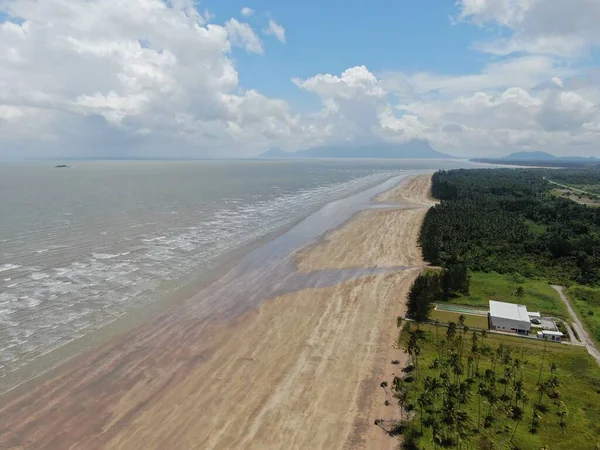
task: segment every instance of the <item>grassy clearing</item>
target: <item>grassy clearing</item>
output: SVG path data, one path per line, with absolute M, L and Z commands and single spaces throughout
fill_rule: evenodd
M 552 194 L 556 196 L 565 198 L 587 206 L 596 207 L 600 206 L 600 196 L 593 194 L 588 194 L 568 189 L 556 189 L 552 191 Z
M 441 344 L 446 338 L 444 328 L 436 330 L 434 326 L 424 325 L 418 360 L 418 377 L 416 371 L 404 375 L 413 382 L 404 383 L 408 397 L 406 404 L 408 409 L 414 408 L 414 419 L 403 428 L 404 435 L 416 437 L 416 448 L 426 450 L 443 448 L 441 440 L 435 446 L 432 431 L 436 426 L 440 437 L 456 439 L 459 428 L 464 435 L 460 444 L 449 445 L 447 440 L 447 448 L 508 449 L 540 449 L 544 445 L 551 450 L 565 449 L 594 450 L 600 439 L 600 370 L 584 348 L 540 342 L 499 335 L 488 335 L 485 339 L 479 338 L 478 377 L 472 364 L 468 366 L 467 359 L 471 352 L 471 332 L 465 335 L 461 346 L 460 332 L 451 345 L 457 350 L 462 347 L 462 372 L 457 376 L 451 366 L 452 350 Z M 552 379 L 551 363 L 556 364 L 559 386 L 543 395 L 536 433 L 531 432 L 534 407 L 540 403 L 537 386 L 541 366 L 541 383 Z M 461 412 L 460 425 L 448 425 L 445 406 L 446 397 L 464 388 L 470 393 L 451 408 Z M 490 405 L 486 395 L 480 396 L 477 390 L 480 383 L 490 386 L 486 373 L 488 369 L 495 372 L 496 381 L 492 390 L 498 400 Z M 439 380 L 443 386 L 424 395 L 430 399 L 423 407 L 418 397 L 426 391 L 424 380 L 428 377 Z M 501 344 L 510 347 L 510 362 L 499 357 L 493 362 Z M 564 429 L 560 425 L 558 414 L 560 401 L 564 402 L 567 412 Z M 518 400 L 516 383 L 520 378 L 524 389 L 528 401 Z M 409 340 L 410 333 L 402 332 L 399 343 L 403 348 Z M 521 364 L 506 378 L 505 369 L 514 365 L 517 358 Z M 521 419 L 511 417 L 516 409 L 521 409 Z M 443 373 L 447 373 L 448 387 L 444 387 Z M 489 427 L 484 426 L 484 416 L 489 416 Z M 436 359 L 441 362 L 434 369 Z M 421 435 L 421 418 L 424 424 Z
M 453 322 L 458 323 L 458 320 L 461 314 L 453 312 L 447 311 L 433 310 L 430 314 L 429 319 L 435 321 L 437 318 L 441 323 L 446 324 Z M 480 316 L 476 315 L 464 314 L 465 319 L 466 317 L 465 324 L 471 328 L 475 328 L 488 329 L 488 321 L 487 316 Z
M 459 296 L 450 300 L 450 303 L 481 307 L 489 307 L 489 299 L 526 305 L 529 311 L 540 311 L 544 314 L 563 318 L 568 317 L 568 313 L 558 294 L 545 281 L 526 278 L 516 275 L 507 275 L 492 273 L 473 272 L 471 278 L 469 296 Z M 518 298 L 515 294 L 518 287 L 523 287 L 524 294 L 522 298 Z
M 585 324 L 592 337 L 596 340 L 597 343 L 600 343 L 600 289 L 576 285 L 574 285 L 567 290 L 567 294 L 571 301 L 571 304 L 574 305 L 581 319 Z

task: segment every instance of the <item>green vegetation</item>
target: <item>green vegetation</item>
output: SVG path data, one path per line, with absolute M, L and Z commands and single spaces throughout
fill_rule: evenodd
M 594 170 L 571 170 L 549 171 L 546 175 L 547 179 L 555 182 L 591 193 L 600 194 L 600 170 L 596 169 Z
M 410 330 L 410 324 L 406 324 L 407 332 L 401 334 L 399 343 L 411 357 L 413 364 L 406 368 L 403 375 L 393 379 L 389 386 L 398 402 L 400 421 L 391 431 L 404 434 L 403 448 L 433 449 L 448 448 L 507 449 L 540 449 L 544 445 L 551 449 L 594 449 L 600 435 L 600 374 L 594 362 L 583 348 L 469 331 L 454 323 L 449 327 L 422 325 L 416 330 Z
M 600 282 L 600 208 L 590 208 L 550 194 L 554 186 L 543 178 L 548 175 L 554 179 L 565 175 L 559 171 L 528 169 L 482 169 L 478 170 L 460 170 L 436 172 L 433 177 L 432 194 L 442 202 L 429 210 L 422 231 L 420 240 L 425 258 L 432 263 L 443 267 L 458 261 L 465 263 L 471 271 L 522 275 L 531 278 L 535 277 L 544 278 L 559 284 L 575 284 L 593 285 Z
M 472 272 L 471 277 L 469 296 L 461 295 L 449 300 L 450 303 L 481 307 L 489 307 L 489 300 L 495 300 L 523 304 L 531 311 L 541 311 L 545 314 L 563 318 L 568 317 L 568 313 L 564 304 L 555 290 L 551 288 L 545 280 L 533 279 L 528 279 L 518 275 L 492 273 Z M 519 297 L 519 289 L 523 291 Z
M 590 332 L 591 336 L 600 344 L 600 289 L 581 286 L 572 286 L 567 290 L 567 294 L 571 301 L 577 309 L 581 319 L 585 324 Z
M 392 431 L 404 433 L 403 448 L 435 449 L 440 448 L 519 449 L 595 449 L 600 435 L 600 370 L 584 348 L 501 335 L 473 332 L 470 328 L 479 327 L 488 318 L 441 310 L 430 311 L 433 302 L 445 301 L 451 304 L 487 308 L 490 299 L 519 303 L 548 315 L 568 317 L 566 308 L 548 282 L 570 286 L 568 293 L 587 325 L 600 341 L 600 208 L 592 208 L 552 194 L 555 188 L 545 177 L 570 186 L 600 184 L 600 171 L 555 171 L 534 169 L 459 170 L 435 173 L 431 192 L 442 202 L 428 211 L 419 239 L 425 259 L 444 270 L 457 265 L 465 269 L 461 289 L 445 290 L 435 271 L 428 271 L 409 295 L 409 312 L 418 323 L 429 313 L 435 324 L 417 324 L 416 330 L 401 334 L 401 343 L 413 361 L 402 377 L 396 377 L 390 387 L 400 407 L 400 422 Z
M 459 294 L 468 295 L 469 291 L 469 273 L 465 264 L 450 264 L 447 269 L 437 270 L 428 270 L 418 276 L 413 283 L 410 291 L 408 295 L 407 306 L 407 317 L 418 322 L 423 322 L 427 320 L 435 302 L 441 299 L 454 297 Z
M 451 322 L 458 322 L 458 321 L 462 313 L 447 311 L 438 310 L 434 310 L 429 314 L 429 319 L 433 321 L 439 320 L 439 322 L 443 324 L 447 324 Z M 476 315 L 468 314 L 463 315 L 465 324 L 470 328 L 488 329 L 488 320 L 487 316 Z

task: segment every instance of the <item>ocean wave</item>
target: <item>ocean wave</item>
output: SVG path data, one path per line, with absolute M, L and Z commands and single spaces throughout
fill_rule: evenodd
M 217 203 L 206 203 L 207 207 L 181 219 L 174 219 L 169 222 L 141 220 L 131 228 L 144 227 L 128 235 L 123 235 L 115 246 L 102 237 L 102 244 L 94 246 L 93 236 L 99 237 L 96 231 L 83 243 L 69 241 L 68 251 L 54 253 L 55 242 L 35 243 L 30 253 L 52 250 L 29 276 L 18 278 L 19 286 L 11 285 L 4 298 L 0 292 L 0 304 L 4 303 L 0 321 L 3 325 L 8 323 L 12 334 L 0 335 L 0 347 L 10 347 L 7 356 L 16 357 L 16 363 L 10 365 L 11 370 L 84 334 L 116 319 L 136 307 L 152 301 L 173 289 L 175 284 L 164 283 L 188 275 L 212 264 L 219 256 L 244 245 L 302 217 L 327 203 L 352 194 L 383 181 L 390 174 L 381 172 L 341 182 L 328 182 L 300 190 L 289 188 L 257 195 L 246 195 L 242 198 L 218 199 Z M 20 268 L 14 264 L 0 265 L 0 272 Z M 34 339 L 39 348 L 32 352 L 30 345 Z M 55 253 L 57 257 L 55 264 L 48 262 Z M 99 231 L 103 235 L 112 235 L 112 231 Z M 0 379 L 7 369 L 0 367 Z
M 8 271 L 9 270 L 13 270 L 22 267 L 21 265 L 7 263 L 0 265 L 0 272 Z
M 37 281 L 40 280 L 50 277 L 51 276 L 47 274 L 42 272 L 33 272 L 35 273 L 31 273 L 30 276 L 32 279 Z
M 99 260 L 103 260 L 117 258 L 117 257 L 129 255 L 131 253 L 130 251 L 126 251 L 126 252 L 114 254 L 104 253 L 94 253 L 93 252 L 92 257 Z

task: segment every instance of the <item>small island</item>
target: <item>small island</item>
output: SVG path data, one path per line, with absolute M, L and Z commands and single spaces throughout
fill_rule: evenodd
M 71 167 L 65 164 L 61 164 L 59 165 L 55 165 L 54 168 L 68 168 Z

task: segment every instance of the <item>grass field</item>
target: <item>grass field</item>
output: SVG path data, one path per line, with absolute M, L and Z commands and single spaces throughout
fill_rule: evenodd
M 471 278 L 469 296 L 460 296 L 450 300 L 450 303 L 481 307 L 489 307 L 489 300 L 495 300 L 523 304 L 531 311 L 540 311 L 546 315 L 564 318 L 568 316 L 568 312 L 556 292 L 550 287 L 546 281 L 525 278 L 518 276 L 489 273 L 473 272 Z M 522 287 L 524 291 L 524 298 L 516 298 L 515 293 L 518 287 Z
M 548 450 L 568 449 L 579 450 L 594 450 L 600 439 L 600 370 L 584 348 L 551 343 L 547 343 L 544 355 L 544 343 L 501 335 L 488 335 L 480 344 L 481 349 L 489 346 L 488 356 L 481 356 L 479 367 L 482 377 L 469 376 L 465 361 L 470 351 L 471 333 L 466 333 L 465 342 L 463 374 L 458 376 L 458 382 L 470 385 L 471 393 L 464 404 L 456 406 L 469 416 L 462 419 L 468 434 L 463 440 L 462 448 L 487 449 L 541 449 L 544 444 Z M 434 360 L 439 359 L 444 347 L 435 345 L 444 338 L 445 330 L 439 329 L 437 338 L 435 327 L 430 325 L 421 326 L 426 339 L 422 344 L 418 362 L 419 374 L 417 379 L 414 371 L 409 374 L 414 380 L 406 384 L 409 395 L 408 403 L 413 405 L 416 414 L 405 434 L 411 431 L 418 436 L 417 449 L 428 450 L 438 448 L 433 443 L 432 429 L 426 424 L 444 420 L 444 408 L 441 402 L 445 395 L 442 380 L 442 387 L 432 405 L 421 409 L 417 397 L 423 390 L 425 377 L 442 379 L 442 373 L 448 373 L 451 380 L 455 380 L 453 373 L 443 362 L 440 368 L 434 368 Z M 542 405 L 545 411 L 540 413 L 539 425 L 535 434 L 530 432 L 534 408 L 539 399 L 536 387 L 543 359 L 541 382 L 551 378 L 550 364 L 555 363 L 557 368 L 556 374 L 559 380 L 558 398 L 543 397 Z M 486 429 L 482 424 L 477 431 L 479 398 L 477 388 L 487 368 L 497 373 L 496 387 L 497 403 L 490 405 L 485 396 L 481 401 L 482 417 L 489 414 L 493 423 Z M 500 344 L 510 347 L 512 358 L 522 360 L 521 369 L 514 371 L 513 382 L 503 383 L 506 362 L 491 362 Z M 528 399 L 522 406 L 522 420 L 517 420 L 509 416 L 514 410 L 516 391 L 513 384 L 520 376 Z M 566 423 L 563 434 L 557 414 L 557 401 L 563 401 L 567 409 Z M 410 337 L 406 331 L 400 334 L 399 343 L 403 347 Z M 421 410 L 426 425 L 421 436 Z M 452 384 L 451 390 L 459 389 L 457 385 Z M 503 392 L 509 395 L 502 400 Z
M 596 207 L 600 206 L 600 197 L 595 194 L 590 195 L 579 192 L 569 189 L 556 189 L 552 191 L 554 195 L 568 199 L 587 206 Z
M 461 314 L 449 311 L 433 310 L 428 318 L 435 321 L 437 319 L 442 323 L 446 324 L 450 322 L 458 323 L 458 320 Z M 471 328 L 475 328 L 488 329 L 488 320 L 487 316 L 471 315 L 465 314 L 466 321 L 465 322 L 466 325 Z
M 600 344 L 600 289 L 574 285 L 567 290 L 567 294 L 572 303 L 575 307 L 582 321 L 584 321 L 587 328 L 592 337 Z

